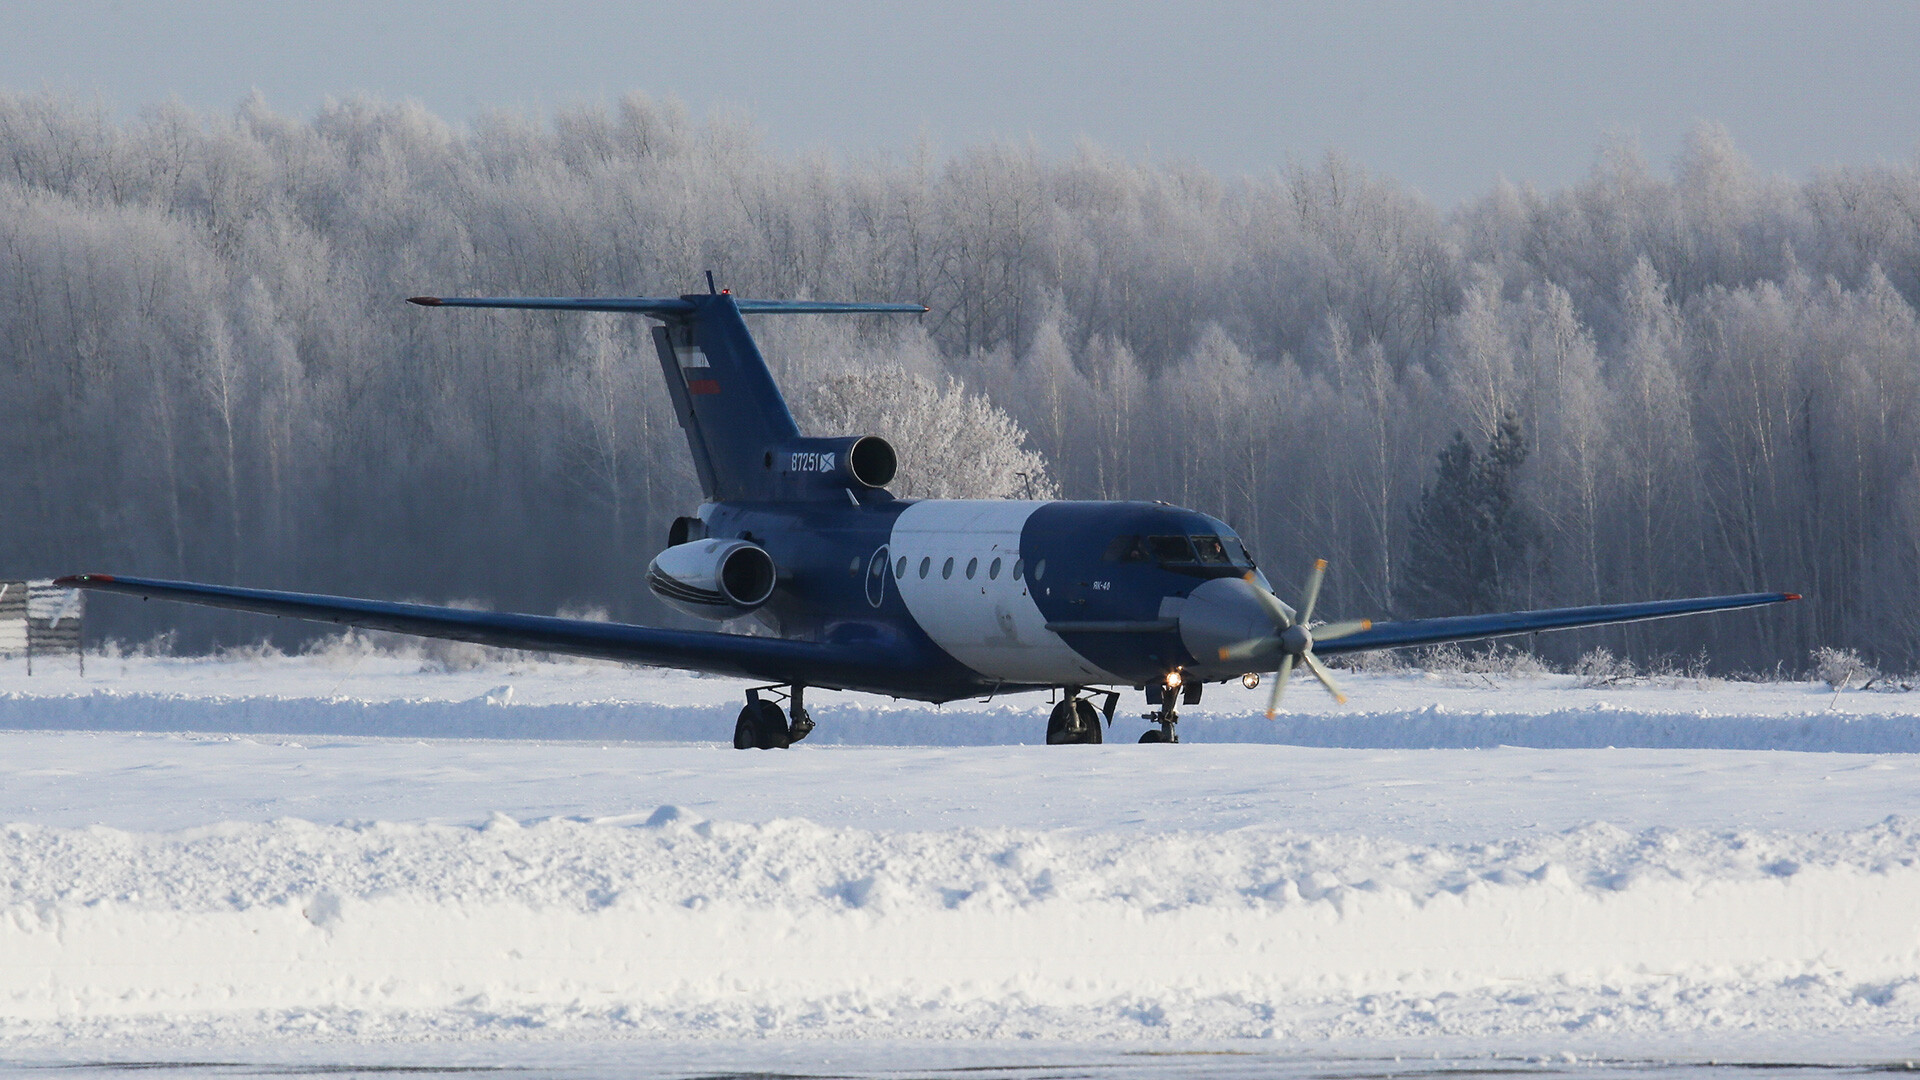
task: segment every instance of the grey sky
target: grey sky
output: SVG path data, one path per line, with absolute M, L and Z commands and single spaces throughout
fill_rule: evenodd
M 1920 3 L 1733 4 L 853 3 L 583 3 L 237 2 L 0 2 L 0 87 L 100 94 L 122 114 L 174 94 L 197 108 L 228 109 L 255 87 L 279 110 L 306 116 L 326 97 L 356 92 L 415 99 L 455 122 L 496 107 L 540 111 L 557 102 L 614 98 L 631 89 L 682 97 L 697 114 L 732 108 L 752 115 L 776 148 L 902 149 L 924 131 L 939 150 L 990 137 L 1035 138 L 1049 151 L 1065 153 L 1080 134 L 1129 155 L 1189 160 L 1226 173 L 1260 171 L 1337 148 L 1448 205 L 1486 189 L 1496 176 L 1553 187 L 1579 178 L 1609 131 L 1633 135 L 1663 167 L 1697 119 L 1720 120 L 1761 167 L 1800 177 L 1819 165 L 1913 159 L 1920 146 Z

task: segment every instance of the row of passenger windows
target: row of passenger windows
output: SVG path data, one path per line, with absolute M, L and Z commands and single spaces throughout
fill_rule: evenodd
M 1106 562 L 1156 561 L 1162 563 L 1242 566 L 1250 568 L 1255 564 L 1238 538 L 1203 534 L 1190 536 L 1174 535 L 1151 536 L 1125 535 L 1117 537 L 1110 543 L 1104 555 Z
M 997 580 L 1006 564 L 1004 558 L 996 556 L 986 565 L 984 572 L 988 580 Z M 1025 572 L 1024 560 L 1017 556 L 1012 559 L 1010 571 L 1011 580 L 1018 581 L 1023 579 Z M 964 568 L 965 579 L 972 580 L 982 571 L 980 559 L 976 557 L 969 559 Z M 940 576 L 943 580 L 952 578 L 955 570 L 956 559 L 948 556 L 940 567 Z M 918 577 L 925 580 L 933 568 L 933 558 L 929 556 L 921 559 L 918 565 Z M 896 579 L 906 578 L 908 570 L 909 559 L 903 555 L 897 560 L 894 568 Z M 1041 559 L 1033 566 L 1033 580 L 1041 580 L 1044 576 L 1047 561 Z

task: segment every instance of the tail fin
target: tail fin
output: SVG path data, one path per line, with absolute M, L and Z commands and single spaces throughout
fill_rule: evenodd
M 667 298 L 411 298 L 422 306 L 454 306 L 634 313 L 660 320 L 654 338 L 666 383 L 688 443 L 704 494 L 711 500 L 779 499 L 810 488 L 796 488 L 787 473 L 792 450 L 803 442 L 785 402 L 743 320 L 742 314 L 811 313 L 925 313 L 925 306 L 905 304 L 847 304 L 801 301 L 746 300 L 724 292 Z

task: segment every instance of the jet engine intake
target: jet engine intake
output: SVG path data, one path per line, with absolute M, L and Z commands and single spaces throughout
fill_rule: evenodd
M 771 597 L 777 576 L 773 560 L 766 550 L 746 540 L 707 539 L 672 546 L 661 552 L 650 564 L 645 578 L 650 591 L 670 606 L 698 617 L 715 620 L 731 619 L 757 609 Z
M 889 443 L 877 435 L 833 438 L 803 438 L 783 444 L 767 453 L 765 461 L 767 467 L 779 473 L 784 481 L 799 489 L 836 488 L 880 488 L 893 480 L 897 469 L 897 455 Z

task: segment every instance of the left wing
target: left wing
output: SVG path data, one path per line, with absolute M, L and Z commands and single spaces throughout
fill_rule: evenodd
M 1492 614 L 1444 617 L 1372 624 L 1370 628 L 1314 644 L 1313 651 L 1322 655 L 1500 637 L 1537 632 L 1666 618 L 1704 612 L 1755 607 L 1802 599 L 1798 593 L 1755 593 L 1639 603 L 1562 608 Z
M 432 606 L 97 574 L 84 574 L 57 579 L 58 585 L 422 636 L 465 641 L 498 647 L 556 653 L 836 689 L 880 689 L 901 672 L 929 665 L 906 640 L 863 640 L 856 645 L 799 641 L 702 631 L 689 631 L 532 615 L 473 611 Z

